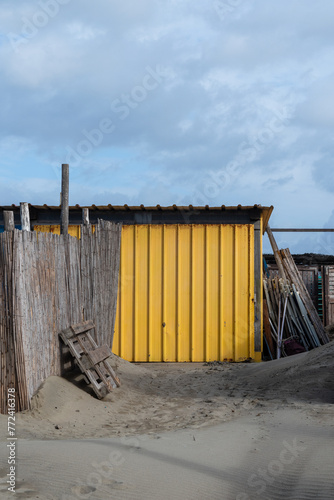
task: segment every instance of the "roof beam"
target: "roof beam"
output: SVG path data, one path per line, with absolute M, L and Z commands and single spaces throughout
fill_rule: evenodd
M 334 229 L 325 228 L 271 228 L 271 231 L 274 232 L 334 232 Z

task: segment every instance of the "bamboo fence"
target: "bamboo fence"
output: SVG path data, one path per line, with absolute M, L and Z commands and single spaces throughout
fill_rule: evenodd
M 90 225 L 81 227 L 81 240 L 67 236 L 16 230 L 5 232 L 0 235 L 0 371 L 1 379 L 0 398 L 0 413 L 7 413 L 7 396 L 8 388 L 16 388 L 16 410 L 20 411 L 29 408 L 31 398 L 46 378 L 51 375 L 60 375 L 64 372 L 65 360 L 62 354 L 58 333 L 72 324 L 91 319 L 95 324 L 95 342 L 112 346 L 116 311 L 120 249 L 121 225 L 100 220 L 93 235 Z

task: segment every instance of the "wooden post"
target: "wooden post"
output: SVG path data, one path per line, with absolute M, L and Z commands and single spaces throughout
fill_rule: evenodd
M 275 357 L 275 351 L 274 346 L 273 339 L 271 335 L 271 332 L 269 311 L 267 301 L 266 299 L 263 299 L 263 319 L 264 333 L 272 359 L 276 358 Z
M 278 269 L 280 277 L 286 280 L 286 274 L 284 270 L 281 258 L 277 244 L 275 239 L 272 233 L 271 229 L 269 225 L 267 225 L 266 230 L 267 233 L 271 244 Z
M 29 208 L 28 203 L 24 202 L 21 202 L 20 205 L 20 213 L 21 223 L 21 227 L 23 231 L 29 231 L 31 230 L 30 225 L 30 219 Z
M 261 240 L 262 236 L 261 231 L 261 222 L 261 220 L 254 221 L 254 317 L 254 351 L 260 353 L 262 349 L 262 299 L 262 255 Z
M 83 208 L 82 211 L 82 223 L 84 226 L 88 226 L 89 224 L 89 209 L 87 208 Z
M 14 212 L 12 211 L 3 211 L 4 223 L 4 230 L 7 231 L 12 231 L 15 229 L 14 220 Z
M 61 235 L 68 234 L 69 216 L 69 164 L 62 164 L 62 180 L 61 203 Z

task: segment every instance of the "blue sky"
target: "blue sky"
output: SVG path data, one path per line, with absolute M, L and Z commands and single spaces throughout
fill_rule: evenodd
M 315 1 L 217 0 L 100 0 L 94 3 L 87 0 L 2 0 L 0 7 L 0 80 L 2 120 L 0 126 L 0 180 L 2 205 L 28 201 L 34 204 L 59 204 L 60 164 L 70 163 L 70 204 L 137 204 L 250 205 L 257 203 L 276 206 L 270 223 L 274 227 L 334 227 L 334 175 L 332 166 L 334 145 L 334 32 L 332 26 L 334 3 L 329 0 Z M 334 241 L 331 235 L 277 235 L 278 244 L 297 252 L 334 253 Z

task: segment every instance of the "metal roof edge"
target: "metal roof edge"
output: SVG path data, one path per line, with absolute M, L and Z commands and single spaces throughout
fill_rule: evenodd
M 267 225 L 268 225 L 269 221 L 269 220 L 274 209 L 274 206 L 272 205 L 269 207 L 261 207 L 264 209 L 263 212 L 263 234 L 265 233 Z
M 146 206 L 142 204 L 138 206 L 130 206 L 126 204 L 122 205 L 98 205 L 92 204 L 91 206 L 87 205 L 81 205 L 78 204 L 69 206 L 69 210 L 79 210 L 83 208 L 87 208 L 94 211 L 106 211 L 110 210 L 127 211 L 144 211 L 142 210 L 151 211 L 155 210 L 172 211 L 190 211 L 194 210 L 199 211 L 227 210 L 231 211 L 259 209 L 263 212 L 269 212 L 268 221 L 274 206 L 268 207 L 258 204 L 247 206 L 240 205 L 234 206 L 228 206 L 224 205 L 218 206 L 211 206 L 207 205 L 203 206 L 195 206 L 191 205 L 185 206 L 172 205 L 166 206 L 157 205 L 153 206 Z M 35 205 L 29 203 L 29 207 L 40 210 L 61 210 L 61 205 L 54 206 L 45 204 L 41 205 Z M 1 210 L 7 210 L 20 209 L 19 205 L 12 204 L 0 207 Z

